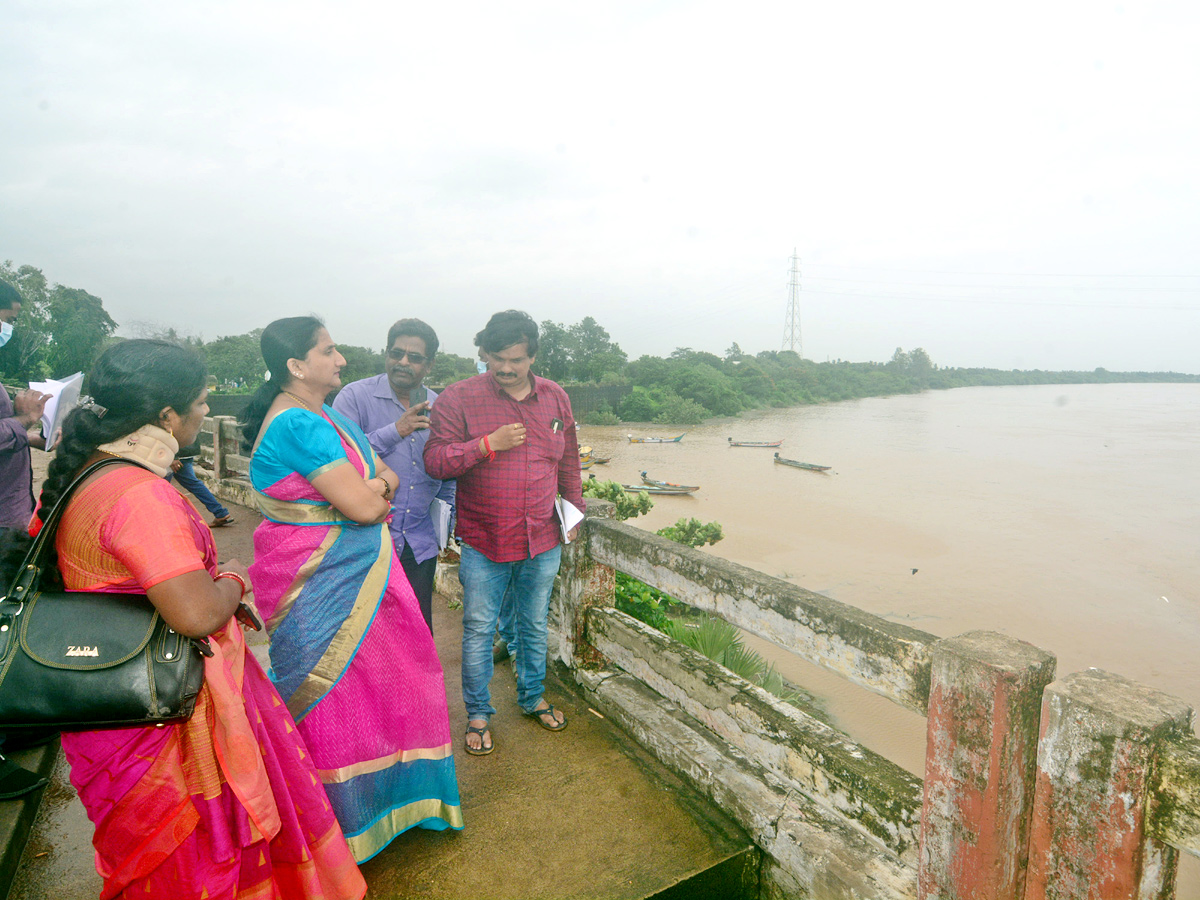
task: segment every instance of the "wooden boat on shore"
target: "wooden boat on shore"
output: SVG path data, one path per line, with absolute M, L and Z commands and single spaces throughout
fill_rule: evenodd
M 776 451 L 774 458 L 775 463 L 812 471 L 827 471 L 832 467 L 798 461 L 781 457 Z
M 609 463 L 611 461 L 611 457 L 593 457 L 591 458 L 591 462 L 596 465 L 601 465 Z
M 691 486 L 678 484 L 650 478 L 646 471 L 642 471 L 640 475 L 645 485 L 667 491 L 686 493 L 694 492 L 699 489 L 699 486 Z
M 651 484 L 642 484 L 638 485 L 622 484 L 621 486 L 625 491 L 633 493 L 644 492 L 653 495 L 672 495 L 683 496 L 693 494 L 699 487 L 679 487 L 659 486 Z
M 632 434 L 627 436 L 630 443 L 677 443 L 681 442 L 686 433 L 671 438 L 649 437 L 634 437 Z
M 729 447 L 746 447 L 769 448 L 777 448 L 781 446 L 783 442 L 782 440 L 772 442 L 760 441 L 736 441 L 732 438 L 728 438 Z

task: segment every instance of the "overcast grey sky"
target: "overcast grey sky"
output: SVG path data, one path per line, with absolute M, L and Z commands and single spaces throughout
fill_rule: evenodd
M 803 355 L 813 359 L 888 360 L 896 347 L 924 347 L 938 365 L 1200 371 L 1200 7 L 1194 2 L 635 3 L 85 2 L 3 0 L 0 20 L 0 258 L 41 267 L 49 279 L 96 293 L 127 335 L 140 322 L 162 323 L 205 338 L 244 332 L 280 316 L 318 312 L 339 342 L 380 347 L 391 320 L 415 314 L 436 327 L 446 350 L 473 357 L 472 337 L 493 311 L 514 306 L 567 325 L 591 314 L 632 357 L 686 346 L 721 353 L 735 340 L 746 351 L 782 348 L 792 248 L 800 255 Z

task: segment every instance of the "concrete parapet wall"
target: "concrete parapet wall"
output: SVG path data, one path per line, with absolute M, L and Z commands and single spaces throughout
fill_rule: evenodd
M 1042 693 L 1055 674 L 1055 657 L 1029 644 L 994 633 L 976 632 L 940 641 L 934 646 L 931 697 L 928 712 L 927 746 L 921 832 L 920 894 L 922 898 L 970 898 L 974 900 L 1005 900 L 1023 897 Z
M 1100 897 L 1106 900 L 1168 900 L 1173 897 L 1177 851 L 1153 835 L 1148 825 L 1150 773 L 1159 748 L 1168 742 L 1190 742 L 1192 709 L 1182 701 L 1105 671 L 1089 670 L 1068 676 L 1047 687 L 1043 701 L 1026 900 L 1081 900 Z
M 923 715 L 929 698 L 929 653 L 936 636 L 887 620 L 740 565 L 720 559 L 619 522 L 589 521 L 588 550 L 593 560 L 633 576 L 694 607 L 714 613 L 745 629 Z
M 1194 856 L 1200 857 L 1200 741 L 1192 737 L 1164 742 L 1158 752 L 1156 763 L 1152 770 L 1150 788 L 1151 793 L 1149 830 L 1154 837 Z
M 846 825 L 863 831 L 915 866 L 921 799 L 921 782 L 916 777 L 853 741 L 835 729 L 780 700 L 664 634 L 616 610 L 593 607 L 589 612 L 587 638 L 605 657 L 661 694 L 789 787 L 800 791 L 846 819 Z
M 576 675 L 593 704 L 733 818 L 771 858 L 764 871 L 763 897 L 818 898 L 825 900 L 905 900 L 916 897 L 916 871 L 879 843 L 774 775 L 769 769 L 729 745 L 675 705 L 630 674 L 581 670 Z

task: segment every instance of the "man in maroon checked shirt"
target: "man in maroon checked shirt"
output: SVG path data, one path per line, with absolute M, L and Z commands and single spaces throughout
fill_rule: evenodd
M 569 399 L 560 385 L 531 373 L 538 346 L 537 324 L 524 312 L 510 310 L 494 314 L 475 341 L 486 355 L 487 372 L 448 386 L 431 410 L 430 436 L 424 451 L 425 470 L 436 479 L 457 479 L 457 534 L 462 550 L 459 573 L 464 593 L 462 685 L 469 720 L 465 742 L 467 753 L 484 756 L 495 748 L 488 722 L 496 711 L 490 704 L 489 684 L 493 673 L 492 645 L 501 603 L 511 584 L 515 603 L 516 635 L 514 662 L 520 708 L 550 731 L 562 731 L 567 719 L 544 699 L 549 599 L 561 557 L 560 528 L 554 506 L 556 494 L 583 510 L 577 437 Z

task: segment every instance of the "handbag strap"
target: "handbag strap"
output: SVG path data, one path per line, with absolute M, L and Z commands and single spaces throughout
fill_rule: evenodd
M 26 554 L 5 595 L 0 598 L 0 602 L 21 603 L 37 590 L 45 563 L 45 556 L 51 546 L 60 520 L 71 496 L 82 483 L 97 471 L 112 465 L 136 465 L 140 468 L 145 468 L 137 463 L 121 458 L 111 458 L 98 461 L 86 467 L 75 477 L 43 521 L 43 525 Z

